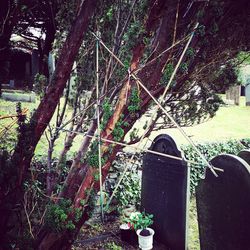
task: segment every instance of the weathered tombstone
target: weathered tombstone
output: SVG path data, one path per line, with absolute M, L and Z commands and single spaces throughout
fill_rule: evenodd
M 157 155 L 148 152 L 144 157 L 143 161 L 142 182 L 142 210 L 143 210 L 154 215 L 154 223 L 152 227 L 155 231 L 155 236 L 157 240 L 165 245 L 166 249 L 177 250 L 182 250 L 187 249 L 187 219 L 189 195 L 189 169 L 186 162 L 183 160 L 173 159 Z M 167 135 L 158 135 L 155 139 L 150 149 L 151 150 L 175 156 L 182 158 L 182 154 L 178 149 L 173 139 Z
M 250 165 L 250 150 L 244 150 L 240 151 L 241 152 L 237 155 L 240 157 L 244 160 Z
M 245 92 L 246 102 L 246 106 L 250 106 L 250 75 L 247 75 L 246 77 Z
M 238 86 L 230 86 L 226 92 L 226 101 L 228 104 L 239 105 L 240 97 L 240 86 L 236 85 Z
M 10 80 L 9 83 L 10 88 L 14 88 L 14 82 L 15 84 L 14 80 Z
M 249 165 L 244 160 L 237 156 L 231 155 L 219 155 L 212 159 L 211 164 L 215 167 L 223 169 L 225 172 L 218 172 L 219 177 L 215 177 L 209 169 L 206 170 L 206 175 L 205 179 L 200 181 L 196 191 L 198 219 L 199 226 L 201 250 L 233 250 L 250 249 L 250 169 Z
M 51 77 L 55 69 L 55 57 L 53 53 L 51 52 L 49 52 L 48 61 L 49 73 L 50 77 Z

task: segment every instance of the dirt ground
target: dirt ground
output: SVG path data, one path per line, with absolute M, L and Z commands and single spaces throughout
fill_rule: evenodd
M 97 223 L 89 225 L 82 226 L 81 232 L 72 249 L 73 250 L 137 250 L 140 248 L 137 246 L 133 246 L 125 242 L 120 239 L 119 228 L 120 223 L 118 219 L 114 221 L 105 223 L 106 224 Z M 162 250 L 167 248 L 154 241 L 154 250 Z

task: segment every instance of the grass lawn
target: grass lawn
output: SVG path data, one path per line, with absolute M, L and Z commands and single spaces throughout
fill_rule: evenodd
M 1 148 L 4 144 L 9 150 L 13 149 L 16 141 L 17 132 L 16 131 L 17 125 L 15 124 L 12 128 L 7 131 L 1 136 L 0 134 L 0 146 Z M 12 115 L 16 115 L 16 102 L 6 101 L 0 98 L 0 116 Z M 48 142 L 44 134 L 36 147 L 35 154 L 38 159 L 44 158 L 45 160 L 46 158 L 48 147 Z M 62 132 L 60 136 L 56 141 L 54 151 L 54 157 L 57 157 L 61 150 L 64 144 L 65 132 Z M 27 108 L 29 109 L 28 114 L 29 118 L 34 109 L 36 109 L 39 103 L 37 100 L 36 103 L 22 102 L 22 109 Z M 72 148 L 70 152 L 71 155 L 78 150 L 81 140 L 82 136 L 77 136 L 73 144 Z M 0 119 L 0 131 L 9 125 L 13 121 L 10 117 L 6 119 Z M 64 123 L 71 118 L 71 109 L 68 108 Z M 51 125 L 55 124 L 55 115 L 52 119 Z
M 190 127 L 185 127 L 183 128 L 186 133 L 193 141 L 197 143 L 204 142 L 208 142 L 225 141 L 231 139 L 235 139 L 250 138 L 250 106 L 245 106 L 245 97 L 241 97 L 241 101 L 239 106 L 230 106 L 226 105 L 221 107 L 213 118 L 208 121 L 201 124 Z M 159 134 L 166 133 L 173 137 L 175 141 L 179 144 L 190 144 L 176 128 L 172 128 L 159 131 L 156 131 L 151 134 L 150 139 L 152 140 Z M 150 146 L 151 142 L 149 140 L 147 146 Z

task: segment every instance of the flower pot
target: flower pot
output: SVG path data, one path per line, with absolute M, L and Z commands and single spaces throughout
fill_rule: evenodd
M 136 232 L 138 236 L 139 247 L 143 250 L 149 250 L 153 248 L 153 240 L 154 230 L 150 228 L 146 228 L 150 233 L 150 235 L 146 236 L 144 236 L 140 235 L 140 234 L 142 230 L 142 229 L 137 230 Z
M 129 224 L 124 224 L 120 225 L 120 232 L 121 240 L 126 242 L 132 245 L 136 245 L 138 241 L 137 240 L 136 234 L 135 230 L 131 229 L 128 225 Z
M 130 235 L 130 228 L 127 224 L 123 224 L 121 225 L 120 226 L 120 232 L 121 240 L 127 242 L 128 242 Z

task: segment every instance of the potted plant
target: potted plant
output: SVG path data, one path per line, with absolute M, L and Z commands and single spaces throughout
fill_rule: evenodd
M 136 232 L 131 223 L 131 219 L 133 216 L 131 215 L 135 214 L 135 210 L 136 211 L 134 207 L 130 207 L 123 210 L 123 215 L 121 219 L 122 223 L 120 226 L 120 230 L 121 240 L 122 240 L 134 246 L 138 244 Z
M 144 250 L 148 250 L 153 248 L 153 240 L 154 230 L 148 227 L 153 224 L 153 215 L 151 214 L 146 214 L 145 212 L 139 213 L 141 212 L 134 212 L 136 213 L 131 213 L 130 217 L 127 220 L 128 226 L 136 231 L 136 233 L 138 236 L 139 247 Z

